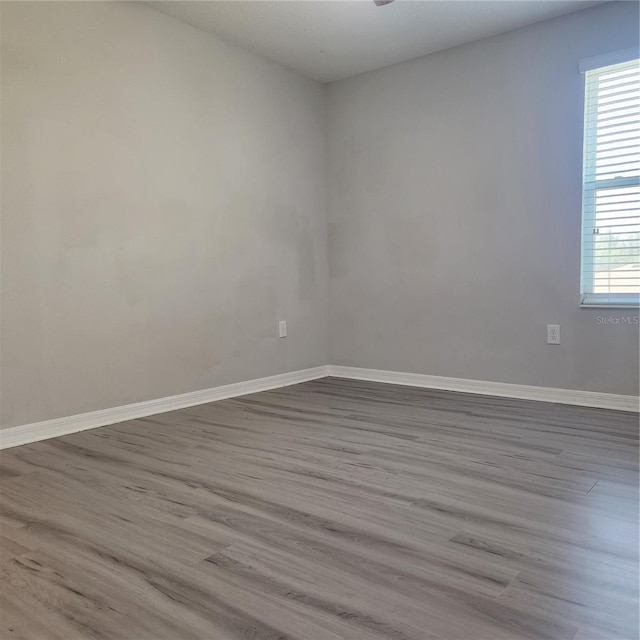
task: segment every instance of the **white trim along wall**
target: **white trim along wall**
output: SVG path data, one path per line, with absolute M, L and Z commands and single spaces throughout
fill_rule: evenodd
M 281 374 L 163 398 L 29 424 L 21 425 L 0 430 L 0 449 L 8 448 L 134 419 L 197 405 L 278 388 L 331 376 L 335 377 L 476 394 L 636 412 L 639 412 L 639 397 L 585 391 L 542 387 L 391 371 L 328 365 Z

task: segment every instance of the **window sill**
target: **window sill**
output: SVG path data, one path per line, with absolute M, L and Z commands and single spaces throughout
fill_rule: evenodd
M 632 310 L 636 310 L 640 309 L 640 304 L 636 303 L 630 304 L 618 304 L 612 303 L 608 304 L 604 303 L 600 304 L 594 303 L 582 303 L 579 305 L 581 309 L 611 309 Z
M 640 308 L 640 294 L 635 293 L 594 293 L 582 294 L 580 300 L 580 308 L 623 309 L 636 310 Z

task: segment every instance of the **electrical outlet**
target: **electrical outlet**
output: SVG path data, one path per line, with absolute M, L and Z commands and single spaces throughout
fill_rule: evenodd
M 547 344 L 560 344 L 560 325 L 547 325 Z
M 279 338 L 283 338 L 287 337 L 287 325 L 286 320 L 282 320 L 278 322 L 279 332 Z

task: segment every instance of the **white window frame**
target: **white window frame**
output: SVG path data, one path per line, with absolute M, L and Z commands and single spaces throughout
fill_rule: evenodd
M 596 220 L 596 208 L 595 201 L 597 190 L 640 185 L 640 177 L 620 177 L 598 180 L 595 175 L 595 159 L 589 156 L 589 150 L 595 147 L 593 138 L 597 132 L 595 127 L 588 125 L 585 99 L 585 111 L 583 149 L 581 246 L 580 285 L 580 306 L 588 308 L 634 308 L 640 306 L 640 293 L 593 293 L 593 270 L 589 271 L 585 269 L 584 251 L 588 234 L 593 233 Z M 586 75 L 588 71 L 636 60 L 640 57 L 638 49 L 629 49 L 582 60 L 579 65 L 579 70 L 583 75 L 583 98 L 586 98 Z

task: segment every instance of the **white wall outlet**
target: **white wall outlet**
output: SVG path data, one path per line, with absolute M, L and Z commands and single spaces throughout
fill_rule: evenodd
M 547 325 L 547 344 L 560 344 L 560 325 Z
M 287 337 L 287 325 L 286 320 L 282 320 L 278 322 L 279 334 L 279 338 L 283 338 Z

